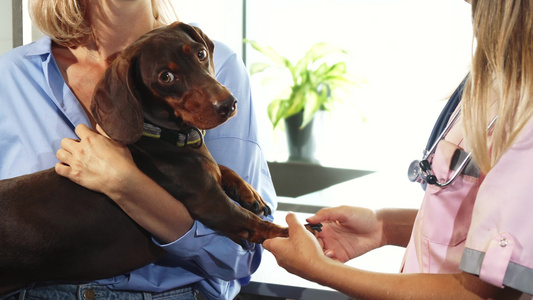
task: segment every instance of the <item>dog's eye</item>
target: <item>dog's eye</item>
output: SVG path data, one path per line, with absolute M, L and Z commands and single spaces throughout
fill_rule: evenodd
M 167 84 L 173 82 L 175 80 L 175 76 L 171 72 L 167 71 L 160 73 L 159 79 L 162 83 L 166 83 Z
M 202 61 L 206 59 L 208 55 L 206 50 L 204 49 L 203 49 L 199 51 L 197 55 L 198 55 L 199 60 Z

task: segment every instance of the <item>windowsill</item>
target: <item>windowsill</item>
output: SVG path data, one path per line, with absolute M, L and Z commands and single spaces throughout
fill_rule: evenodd
M 343 181 L 313 192 L 294 197 L 288 196 L 283 196 L 283 193 L 278 193 L 278 210 L 306 213 L 314 213 L 320 209 L 326 207 L 332 207 L 344 205 L 367 207 L 374 210 L 382 208 L 419 208 L 421 202 L 423 197 L 423 191 L 418 183 L 412 183 L 408 181 L 405 171 L 397 170 L 365 171 L 356 170 L 367 174 Z M 301 184 L 315 184 L 315 182 L 306 182 L 303 178 L 308 175 L 300 177 L 293 177 L 293 179 L 286 179 L 286 183 L 290 183 L 298 178 Z M 335 172 L 339 170 L 334 168 L 320 167 L 325 172 Z M 317 186 L 312 186 L 311 189 L 317 189 Z
M 375 171 L 337 168 L 323 166 L 318 164 L 314 164 L 297 162 L 269 162 L 268 164 L 275 189 L 278 196 L 289 197 L 298 197 L 325 189 L 337 184 L 367 175 Z

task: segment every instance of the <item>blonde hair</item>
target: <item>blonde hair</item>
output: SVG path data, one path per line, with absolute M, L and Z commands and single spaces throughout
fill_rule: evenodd
M 477 45 L 472 62 L 471 71 L 466 84 L 462 100 L 465 138 L 472 149 L 474 159 L 482 171 L 486 173 L 492 168 L 511 145 L 521 130 L 533 115 L 533 99 L 532 95 L 533 81 L 533 0 L 472 0 L 473 27 Z M 486 128 L 496 113 L 498 117 L 489 142 Z
M 66 47 L 71 47 L 86 44 L 93 39 L 93 31 L 91 25 L 86 18 L 87 13 L 86 4 L 86 0 L 31 0 L 29 6 L 30 15 L 34 24 L 45 34 L 51 37 L 54 42 Z M 151 0 L 152 4 L 153 15 L 156 20 L 164 25 L 178 19 L 169 0 Z

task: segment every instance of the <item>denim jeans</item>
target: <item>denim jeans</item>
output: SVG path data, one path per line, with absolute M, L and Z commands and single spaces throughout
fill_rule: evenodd
M 175 289 L 169 291 L 158 293 L 113 290 L 104 286 L 93 285 L 89 284 L 73 285 L 66 285 L 37 286 L 30 289 L 24 290 L 18 293 L 8 297 L 4 300 L 94 300 L 197 300 L 198 291 L 192 285 Z

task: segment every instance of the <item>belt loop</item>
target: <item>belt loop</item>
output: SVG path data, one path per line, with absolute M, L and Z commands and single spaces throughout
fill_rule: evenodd
M 152 294 L 150 293 L 144 292 L 142 293 L 143 295 L 143 299 L 146 300 L 152 300 Z
M 24 289 L 20 291 L 18 297 L 19 300 L 23 300 L 25 299 L 26 289 Z

